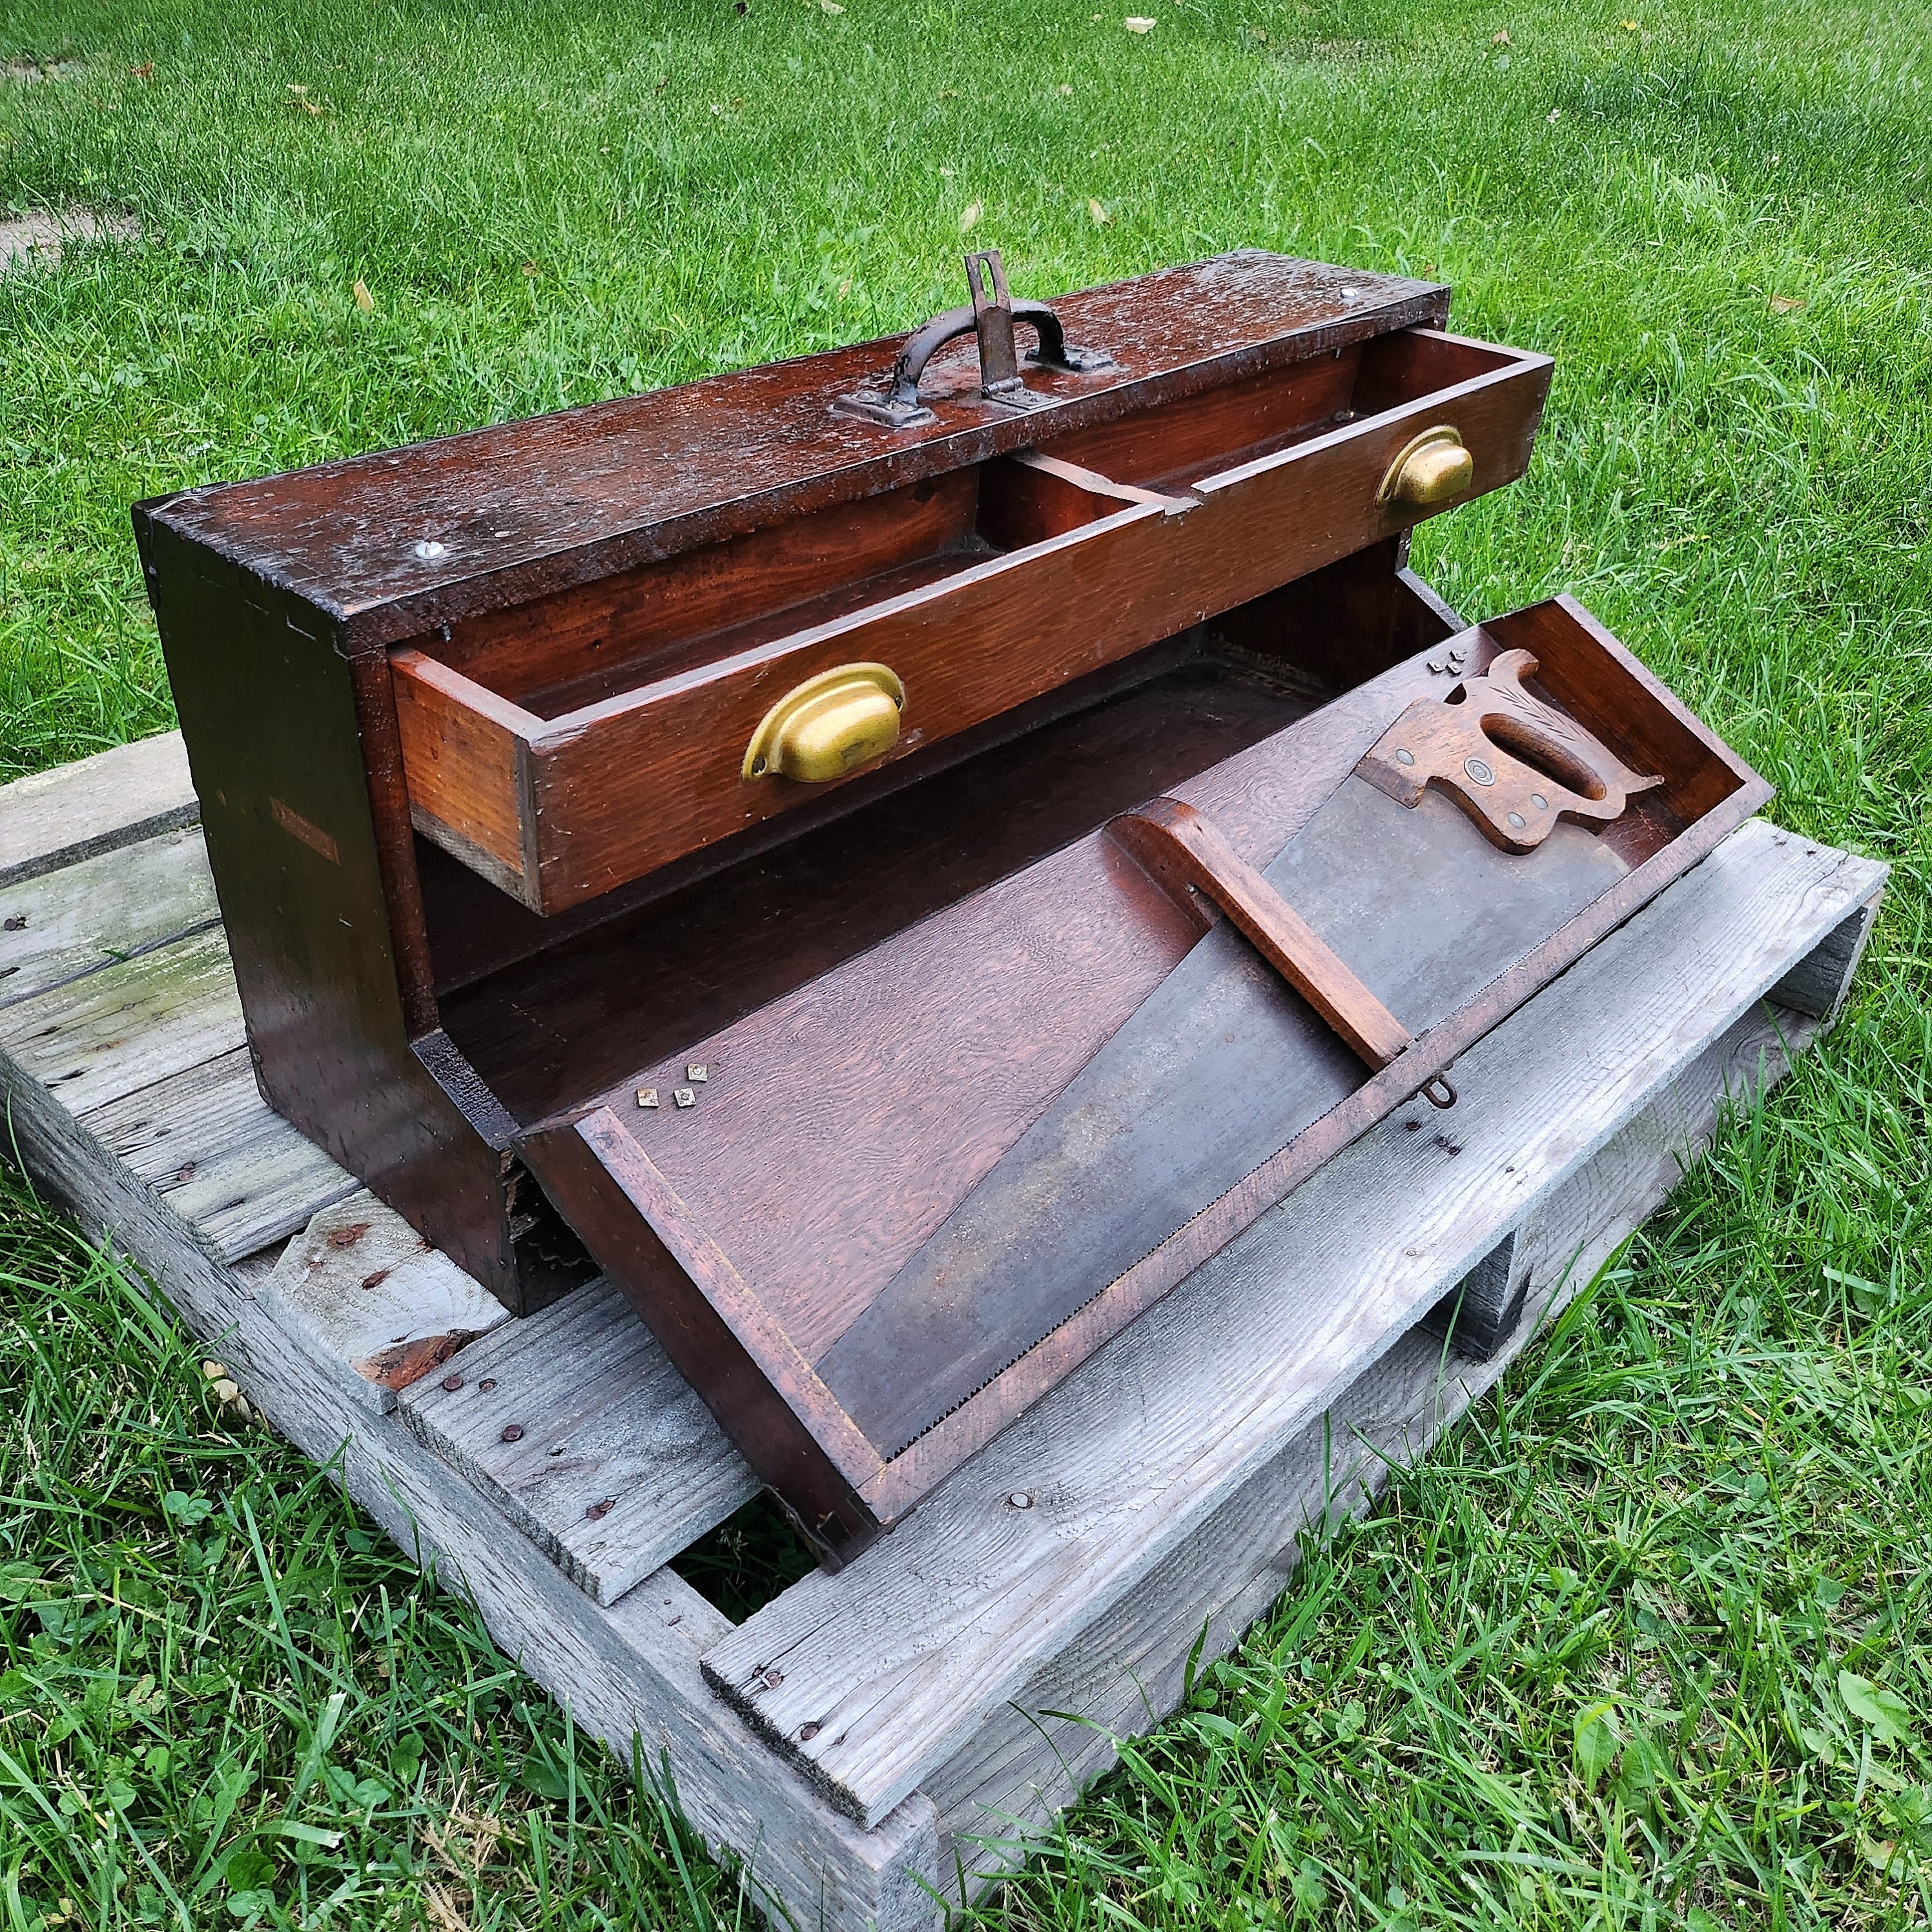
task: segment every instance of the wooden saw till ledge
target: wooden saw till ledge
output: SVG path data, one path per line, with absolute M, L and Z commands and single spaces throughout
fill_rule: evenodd
M 1058 301 L 1015 303 L 995 260 L 974 258 L 971 303 L 910 336 L 138 508 L 136 515 L 264 1093 L 514 1310 L 531 1310 L 600 1268 L 620 1284 L 758 1472 L 834 1562 L 899 1517 L 1023 1409 L 1354 1136 L 1418 1092 L 1454 1113 L 1456 1056 L 1760 806 L 1769 789 L 1574 604 L 1560 599 L 1468 628 L 1403 567 L 1412 524 L 1522 474 L 1550 380 L 1547 360 L 1446 334 L 1444 290 L 1246 251 Z

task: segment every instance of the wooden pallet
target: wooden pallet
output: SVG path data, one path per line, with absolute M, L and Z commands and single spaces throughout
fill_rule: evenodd
M 1285 1586 L 1305 1532 L 1354 1510 L 1490 1388 L 1525 1339 L 1663 1199 L 1726 1101 L 1773 1082 L 1831 1019 L 1848 986 L 1886 878 L 1884 867 L 1753 822 L 1460 1060 L 1454 1112 L 1406 1107 L 1335 1160 L 961 1469 L 908 1520 L 839 1574 L 808 1576 L 736 1627 L 664 1564 L 753 1493 L 749 1471 L 618 1295 L 597 1283 L 518 1323 L 259 1100 L 178 742 L 160 739 L 0 790 L 0 1075 L 16 1154 L 31 1172 L 144 1268 L 280 1430 L 319 1462 L 336 1456 L 349 1490 L 401 1545 L 474 1600 L 501 1646 L 626 1758 L 634 1733 L 706 1840 L 743 1860 L 755 1898 L 805 1926 L 897 1928 L 931 1924 L 943 1899 L 994 1882 L 1082 1785 L 1178 1700 L 1188 1656 L 1224 1652 Z M 1460 1284 L 1492 1313 L 1525 1297 L 1528 1312 L 1487 1362 L 1444 1348 L 1426 1320 Z

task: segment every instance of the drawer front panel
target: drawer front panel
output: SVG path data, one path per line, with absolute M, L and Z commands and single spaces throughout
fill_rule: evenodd
M 538 892 L 545 912 L 574 904 L 802 802 L 826 788 L 776 776 L 746 778 L 742 769 L 748 744 L 769 710 L 801 682 L 844 664 L 886 665 L 903 684 L 905 700 L 898 741 L 868 770 L 1022 704 L 1180 627 L 1168 615 L 1174 574 L 1166 525 L 1187 520 L 1154 502 L 1138 506 L 844 620 L 554 722 L 532 746 L 531 776 L 538 825 Z
M 1550 386 L 1550 360 L 1411 331 L 1424 366 L 1438 352 L 1452 369 L 1467 351 L 1498 366 L 1386 409 L 1283 451 L 1198 480 L 1191 486 L 1206 507 L 1190 524 L 1188 566 L 1225 610 L 1415 523 L 1520 478 L 1527 468 Z M 1395 460 L 1423 430 L 1453 428 L 1473 462 L 1468 486 L 1427 507 L 1382 500 L 1382 488 Z
M 904 691 L 898 740 L 866 771 L 974 727 L 1520 476 L 1527 464 L 1550 377 L 1548 359 L 1418 330 L 1372 347 L 1356 378 L 1355 396 L 1372 413 L 1196 481 L 1186 497 L 1148 500 L 841 617 L 544 722 L 412 652 L 398 655 L 398 674 L 422 685 L 423 730 L 405 736 L 418 827 L 539 913 L 563 911 L 796 806 L 828 788 L 776 776 L 745 776 L 746 748 L 770 709 L 805 682 L 848 664 L 886 666 Z M 1453 428 L 1473 464 L 1464 488 L 1426 506 L 1382 500 L 1390 464 L 1421 430 Z M 1171 440 L 1150 423 L 1118 499 L 1192 446 L 1178 418 Z M 470 826 L 461 813 L 464 771 L 480 754 L 490 778 Z M 457 730 L 465 690 L 476 698 L 475 728 Z

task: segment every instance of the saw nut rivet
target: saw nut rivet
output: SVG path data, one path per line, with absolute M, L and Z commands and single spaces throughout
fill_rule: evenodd
M 1539 809 L 1548 809 L 1548 802 L 1545 796 L 1539 793 L 1533 793 L 1531 796 L 1532 803 Z
M 637 1106 L 640 1108 L 656 1109 L 660 1105 L 658 1090 L 654 1087 L 638 1089 L 636 1097 Z
M 1479 785 L 1489 786 L 1496 783 L 1496 774 L 1492 768 L 1480 758 L 1472 756 L 1465 760 L 1463 769 L 1468 777 Z
M 686 1072 L 688 1080 L 694 1084 L 706 1083 L 708 1078 L 708 1069 L 706 1064 L 700 1063 L 691 1063 L 687 1065 Z
M 1526 826 L 1526 820 L 1520 813 L 1512 811 L 1508 814 L 1508 822 L 1514 829 L 1521 830 Z
M 1394 754 L 1397 762 L 1405 766 L 1412 766 L 1415 761 L 1413 753 L 1406 749 L 1398 749 Z
M 673 1089 L 673 1098 L 676 1108 L 688 1108 L 694 1106 L 696 1096 L 692 1088 L 682 1086 Z

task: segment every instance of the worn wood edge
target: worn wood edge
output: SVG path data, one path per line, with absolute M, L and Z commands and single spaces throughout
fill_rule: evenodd
M 1708 1144 L 1724 1106 L 1769 1090 L 1820 1030 L 1814 1020 L 1761 1006 L 1742 1018 L 1552 1195 L 1517 1237 L 1530 1288 L 1529 1306 L 1514 1334 L 1488 1362 L 1473 1362 L 1415 1328 L 1172 1554 L 1140 1588 L 1048 1664 L 922 1786 L 940 1808 L 940 1864 L 953 1905 L 971 1904 L 1043 1846 L 1052 1819 L 1117 1760 L 1121 1742 L 1148 1730 L 1180 1706 L 1185 1671 L 1229 1652 L 1290 1582 L 1308 1535 L 1324 1536 L 1369 1508 L 1396 1470 L 1413 1466 L 1499 1382 L 1511 1364 L 1659 1206 Z
M 512 1318 L 506 1308 L 440 1251 L 430 1247 L 409 1223 L 364 1188 L 316 1211 L 302 1233 L 290 1241 L 257 1294 L 260 1307 L 353 1402 L 382 1414 L 394 1407 L 398 1393 L 442 1366 L 470 1342 L 488 1334 Z
M 1834 1023 L 1844 1005 L 1874 928 L 1883 896 L 1883 886 L 1860 904 L 1813 953 L 1804 958 L 1771 990 L 1770 998 L 1820 1021 L 1826 1028 Z
M 704 1689 L 697 1652 L 725 1620 L 673 1571 L 662 1570 L 612 1610 L 601 1609 L 529 1548 L 521 1535 L 409 1433 L 399 1420 L 360 1408 L 252 1296 L 268 1265 L 260 1256 L 237 1270 L 217 1264 L 182 1238 L 181 1228 L 46 1090 L 0 1051 L 0 1149 L 77 1216 L 92 1235 L 111 1240 L 158 1283 L 190 1330 L 235 1370 L 251 1401 L 313 1462 L 336 1467 L 349 1493 L 413 1559 L 474 1604 L 506 1653 L 628 1765 L 634 1736 L 648 1775 L 669 1774 L 680 1808 L 708 1846 L 745 1862 L 753 1903 L 826 1932 L 924 1932 L 936 1917 L 935 1814 L 919 1795 L 868 1832 L 825 1804 Z
M 181 734 L 176 730 L 108 749 L 89 758 L 15 780 L 0 788 L 0 887 L 10 886 L 192 823 L 200 814 Z
M 973 1466 L 839 1576 L 806 1578 L 706 1654 L 707 1678 L 855 1816 L 877 1815 L 941 1761 L 986 1712 L 1013 1694 L 1039 1656 L 1062 1648 L 1146 1574 L 1192 1522 L 1199 1522 L 1494 1244 L 1505 1226 L 1449 1222 L 1414 1267 L 1378 1255 L 1393 1234 L 1386 1211 L 1363 1238 L 1364 1263 L 1391 1263 L 1380 1287 L 1319 1318 L 1334 1333 L 1295 1331 L 1298 1376 L 1276 1364 L 1258 1394 L 1267 1348 L 1249 1350 L 1249 1374 L 1203 1392 L 1171 1373 L 1179 1325 L 1228 1318 L 1254 1298 L 1253 1274 L 1277 1240 L 1293 1244 L 1353 1190 L 1374 1190 L 1402 1162 L 1401 1124 L 1394 1116 L 1328 1166 L 1261 1240 L 1240 1244 L 1198 1274 L 1192 1291 L 1157 1304 L 1120 1340 L 1007 1430 Z M 1605 1091 L 1570 1096 L 1576 1117 L 1515 1174 L 1514 1212 L 1520 1215 L 1564 1180 L 1664 1082 L 1688 1050 L 1714 1039 L 1883 878 L 1883 868 L 1826 849 L 1809 865 L 1760 822 L 1632 920 L 1470 1054 L 1464 1072 L 1476 1076 L 1579 1008 L 1614 1013 L 1619 986 L 1636 984 L 1630 1024 L 1643 1027 L 1656 1000 L 1665 1005 Z M 1156 1486 L 1154 1504 L 1109 1537 L 1066 1538 L 1052 1509 L 1029 1511 L 1022 1531 L 991 1510 L 1000 1492 L 1037 1484 L 1042 1469 L 1070 1474 L 1096 1456 Z M 1649 994 L 1642 955 L 1676 923 L 1722 916 L 1729 933 L 1742 907 L 1754 905 L 1772 926 L 1735 979 L 1702 984 L 1691 997 L 1676 980 Z M 1138 1408 L 1189 1401 L 1202 1416 L 1199 1435 L 1170 1430 L 1157 1468 L 1095 1407 L 1104 1381 L 1153 1373 L 1146 1352 L 1166 1348 L 1170 1368 Z M 971 1651 L 958 1646 L 979 1600 L 1036 1592 L 1025 1633 Z M 974 1580 L 944 1615 L 938 1579 Z M 1210 1412 L 1235 1400 L 1248 1405 L 1223 1426 Z M 1466 1136 L 1481 1124 L 1466 1104 L 1458 1130 Z M 840 1688 L 855 1659 L 866 1660 L 859 1683 Z
M 530 740 L 544 728 L 542 721 L 470 677 L 419 650 L 403 648 L 389 654 L 397 730 L 413 829 L 518 901 L 539 910 L 526 848 L 532 836 L 525 774 Z

